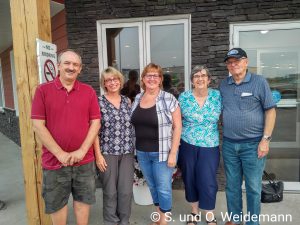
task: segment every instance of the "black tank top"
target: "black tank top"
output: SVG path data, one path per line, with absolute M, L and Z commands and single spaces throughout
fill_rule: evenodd
M 132 117 L 131 121 L 135 128 L 136 140 L 136 149 L 140 151 L 151 152 L 158 152 L 159 150 L 159 146 L 158 121 L 158 117 L 156 111 L 156 105 L 150 108 L 141 108 L 139 104 L 134 111 L 132 115 Z

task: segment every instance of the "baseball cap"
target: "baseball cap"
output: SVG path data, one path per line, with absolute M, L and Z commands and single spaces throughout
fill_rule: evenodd
M 243 58 L 247 58 L 247 54 L 246 53 L 243 49 L 239 48 L 232 48 L 232 49 L 228 51 L 225 57 L 224 61 L 225 63 L 228 59 L 234 57 L 232 58 L 236 58 L 239 59 L 245 57 Z

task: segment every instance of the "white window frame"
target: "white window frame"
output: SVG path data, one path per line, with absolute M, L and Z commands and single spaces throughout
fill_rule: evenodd
M 13 50 L 11 50 L 10 53 L 11 72 L 12 81 L 13 91 L 14 107 L 16 115 L 17 116 L 19 116 L 18 99 L 17 92 L 17 87 L 15 71 L 14 54 Z
M 230 49 L 234 47 L 239 47 L 239 33 L 245 31 L 271 30 L 281 30 L 300 29 L 300 21 L 279 21 L 273 22 L 267 21 L 269 22 L 262 22 L 240 23 L 234 23 L 230 24 Z M 276 148 L 299 148 L 300 140 L 300 123 L 296 121 L 296 141 L 294 142 L 271 142 L 270 146 Z M 285 100 L 281 100 L 277 105 L 279 107 L 297 107 L 297 104 L 299 104 L 296 99 L 289 99 Z M 299 61 L 299 65 L 300 67 L 300 63 Z M 260 52 L 257 53 L 261 53 L 261 50 Z M 259 56 L 258 59 L 256 60 L 259 60 Z
M 2 100 L 2 106 L 0 106 L 0 112 L 4 112 L 5 104 L 4 90 L 3 79 L 2 69 L 1 58 L 0 60 L 0 83 L 1 91 L 0 95 L 2 96 L 0 96 Z
M 138 27 L 139 31 L 139 42 L 140 50 L 139 48 L 140 72 L 150 61 L 150 42 L 145 40 L 150 40 L 149 37 L 150 37 L 149 26 L 154 25 L 184 24 L 184 43 L 185 47 L 184 54 L 185 62 L 184 60 L 185 71 L 184 69 L 185 77 L 185 90 L 189 89 L 190 85 L 190 81 L 189 76 L 191 64 L 191 15 L 187 14 L 181 15 L 173 15 L 167 16 L 149 17 L 133 18 L 102 20 L 97 21 L 98 52 L 99 62 L 99 70 L 101 71 L 107 67 L 107 58 L 106 51 L 107 53 L 106 30 L 107 28 L 128 27 Z M 100 92 L 103 93 L 101 87 L 100 88 Z M 100 79 L 100 73 L 99 75 L 99 81 Z

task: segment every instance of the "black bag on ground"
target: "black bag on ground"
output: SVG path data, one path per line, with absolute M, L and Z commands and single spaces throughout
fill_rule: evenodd
M 268 181 L 268 183 L 264 184 L 262 184 L 261 198 L 261 202 L 264 203 L 266 203 L 279 202 L 283 200 L 283 195 L 284 185 L 282 181 L 274 181 L 266 171 L 264 171 L 264 174 Z

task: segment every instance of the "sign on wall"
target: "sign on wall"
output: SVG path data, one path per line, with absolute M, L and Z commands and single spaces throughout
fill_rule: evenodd
M 57 73 L 57 46 L 54 44 L 40 40 L 41 39 L 36 39 L 37 43 L 37 58 L 39 70 L 39 77 L 40 83 L 43 83 L 51 81 L 56 77 Z

